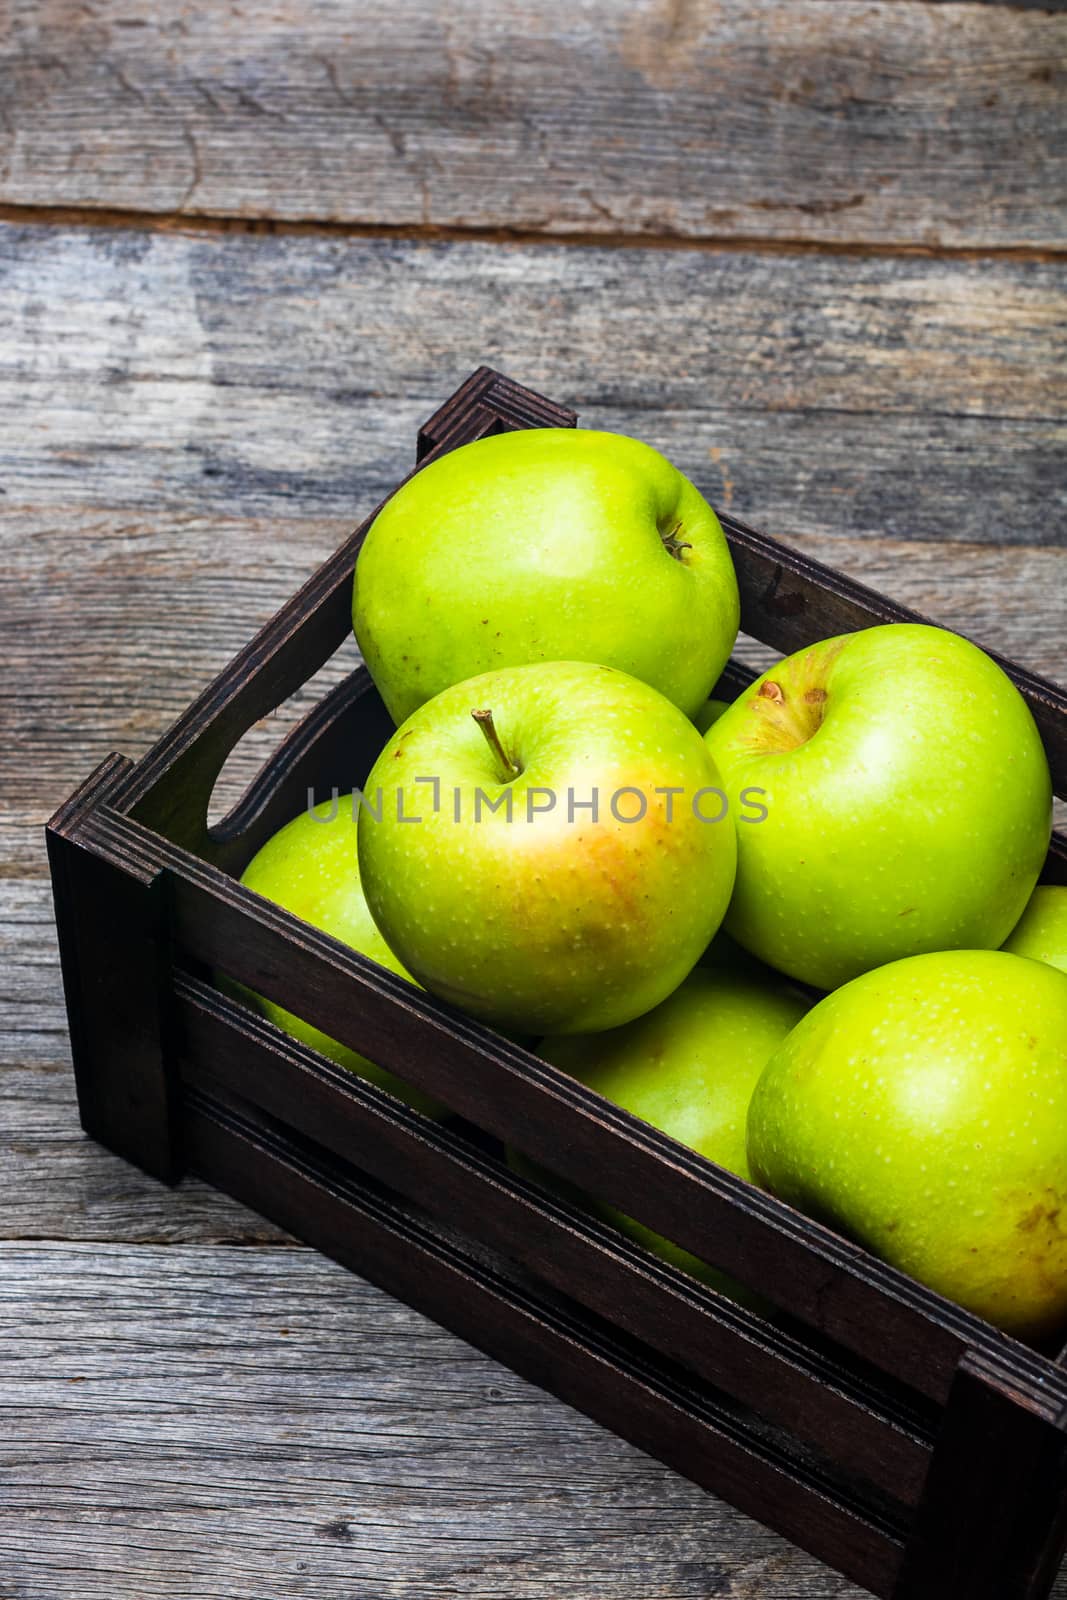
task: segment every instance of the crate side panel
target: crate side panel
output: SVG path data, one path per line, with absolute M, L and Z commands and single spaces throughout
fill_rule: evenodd
M 236 1095 L 523 1265 L 551 1285 L 822 1451 L 828 1458 L 906 1504 L 915 1504 L 929 1464 L 930 1424 L 885 1384 L 836 1367 L 828 1357 L 814 1356 L 797 1340 L 655 1258 L 617 1232 L 537 1189 L 451 1129 L 438 1126 L 279 1033 L 272 1025 L 194 979 L 180 979 L 178 995 L 186 1054 L 182 1075 L 197 1088 Z
M 46 832 L 80 1116 L 86 1133 L 166 1183 L 177 1181 L 182 1169 L 175 1133 L 173 1031 L 169 1024 L 171 996 L 169 907 L 162 869 L 96 850 L 83 837 L 84 826 L 129 772 L 129 761 L 113 755 L 51 820 Z
M 832 1234 L 593 1095 L 565 1075 L 449 1009 L 129 821 L 111 813 L 108 830 L 132 835 L 173 870 L 176 935 L 183 951 L 270 997 L 383 1065 L 581 1187 L 589 1187 L 589 1173 L 608 1175 L 596 1197 L 641 1214 L 638 1219 L 747 1282 L 805 1322 L 934 1399 L 943 1399 L 962 1348 L 994 1332 Z
M 951 1391 L 926 1486 L 892 1600 L 1047 1600 L 1067 1544 L 1067 1433 L 1061 1408 L 1042 1406 L 1020 1391 L 1010 1370 L 971 1351 L 962 1360 Z
M 728 1272 L 818 1332 L 935 1401 L 944 1401 L 960 1354 L 972 1345 L 1005 1353 L 1030 1379 L 1061 1386 L 1067 1404 L 1067 1376 L 1044 1359 L 835 1234 L 611 1104 L 555 1068 L 243 888 L 240 884 L 119 813 L 106 807 L 87 822 L 100 835 L 99 846 L 137 853 L 170 873 L 176 944 L 186 955 L 232 976 L 406 1079 L 540 1164 Z

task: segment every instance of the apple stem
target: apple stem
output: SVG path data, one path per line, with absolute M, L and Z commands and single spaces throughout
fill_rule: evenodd
M 509 782 L 520 775 L 522 769 L 512 761 L 505 750 L 495 725 L 492 709 L 474 709 L 471 714 L 483 733 L 490 749 L 496 758 L 503 775 L 503 782 Z
M 681 541 L 678 536 L 681 531 L 681 523 L 676 523 L 665 533 L 661 532 L 661 540 L 668 553 L 677 560 L 681 560 L 681 551 L 693 548 L 689 541 Z

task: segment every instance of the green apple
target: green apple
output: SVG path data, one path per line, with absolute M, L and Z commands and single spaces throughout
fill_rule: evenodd
M 1067 973 L 1067 886 L 1053 885 L 1037 885 L 1019 921 L 1002 947 L 1006 951 L 1047 963 Z
M 746 1149 L 746 1115 L 751 1094 L 768 1059 L 808 1009 L 810 1002 L 775 974 L 753 976 L 726 965 L 699 964 L 671 996 L 646 1015 L 622 1027 L 595 1035 L 544 1039 L 537 1053 L 608 1099 L 743 1178 L 750 1178 Z M 685 1250 L 612 1208 L 597 1204 L 596 1210 L 666 1259 L 738 1298 L 749 1298 L 739 1285 Z M 559 1183 L 516 1154 L 509 1158 L 517 1169 L 559 1188 Z
M 621 1024 L 650 1009 L 675 989 L 696 962 L 720 923 L 732 888 L 736 855 L 735 833 L 710 755 L 693 724 L 656 690 L 612 668 L 579 662 L 553 662 L 490 672 L 446 690 L 411 715 L 384 749 L 368 781 L 359 820 L 359 863 L 369 906 L 390 947 L 424 987 L 497 1027 L 535 1034 L 596 1031 Z
M 1067 1321 L 1067 976 L 1048 966 L 998 951 L 950 951 L 907 958 L 865 974 L 819 1002 L 772 1056 L 754 1092 L 748 1118 L 748 1154 L 753 1178 L 777 1196 L 849 1235 L 901 1270 L 1014 1335 L 1036 1339 L 1056 1331 Z
M 361 887 L 357 855 L 356 809 L 351 794 L 299 814 L 270 838 L 252 858 L 241 877 L 243 885 L 411 982 L 411 978 L 391 950 L 374 922 Z M 267 1018 L 299 1041 L 314 1048 L 347 1069 L 384 1088 L 413 1107 L 436 1116 L 443 1109 L 425 1095 L 270 1000 L 244 992 Z
M 483 671 L 547 660 L 582 660 L 614 666 L 650 684 L 691 715 L 702 705 L 724 666 L 737 633 L 740 602 L 731 558 L 718 518 L 693 485 L 653 448 L 621 435 L 567 428 L 511 431 L 463 446 L 433 462 L 402 486 L 375 519 L 357 560 L 352 615 L 357 641 L 386 706 L 398 724 L 435 693 Z
M 763 790 L 764 821 L 748 822 L 744 802 L 739 810 L 737 886 L 725 925 L 736 940 L 769 964 L 818 988 L 831 989 L 869 969 L 907 955 L 950 948 L 998 948 L 1027 903 L 1044 861 L 1051 828 L 1051 786 L 1047 761 L 1029 709 L 1009 679 L 980 649 L 957 635 L 926 625 L 894 624 L 828 639 L 783 660 L 757 680 L 705 735 L 733 801 L 750 788 Z

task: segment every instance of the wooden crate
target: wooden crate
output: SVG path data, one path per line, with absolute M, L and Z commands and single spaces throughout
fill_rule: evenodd
M 113 754 L 52 818 L 48 840 L 80 1112 L 91 1136 L 170 1184 L 195 1171 L 804 1547 L 877 1595 L 903 1600 L 1031 1600 L 1048 1595 L 1067 1537 L 1067 1372 L 1056 1352 L 1031 1350 L 587 1090 L 563 1073 L 242 888 L 235 876 L 265 839 L 318 793 L 363 781 L 392 726 L 363 668 L 324 697 L 288 737 L 223 824 L 208 828 L 209 800 L 226 757 L 244 732 L 299 688 L 348 637 L 352 569 L 368 519 L 138 764 Z M 743 630 L 782 651 L 871 623 L 921 618 L 724 516 L 741 588 Z M 669 1266 L 614 1230 L 508 1170 L 503 1141 L 747 1283 L 776 1309 L 761 1317 Z M 483 367 L 434 415 L 417 440 L 420 464 L 474 438 L 518 427 L 574 426 L 574 415 Z M 438 1126 L 285 1035 L 214 986 L 220 969 L 447 1103 L 458 1118 Z M 1030 704 L 1045 739 L 1058 795 L 1067 794 L 1067 699 L 1051 685 L 1002 661 Z M 1046 876 L 1067 883 L 1067 840 L 1054 839 Z M 723 689 L 736 694 L 752 675 L 731 663 Z

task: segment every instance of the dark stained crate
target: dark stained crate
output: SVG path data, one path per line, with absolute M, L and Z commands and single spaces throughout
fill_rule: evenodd
M 48 841 L 81 1119 L 91 1135 L 168 1183 L 195 1171 L 782 1533 L 876 1594 L 898 1600 L 1038 1600 L 1049 1593 L 1067 1538 L 1067 1373 L 1056 1351 L 1033 1351 L 624 1112 L 527 1052 L 242 888 L 235 877 L 262 843 L 316 794 L 362 782 L 393 726 L 362 667 L 326 695 L 283 743 L 227 819 L 209 829 L 208 806 L 225 759 L 245 731 L 301 687 L 349 635 L 352 567 L 369 518 L 138 764 L 112 755 L 52 818 Z M 743 630 L 781 651 L 872 622 L 918 620 L 915 615 L 724 515 L 741 589 Z M 737 1305 L 506 1167 L 503 1141 L 746 1283 L 775 1308 L 763 1316 Z M 419 463 L 475 438 L 517 427 L 574 426 L 575 415 L 483 367 L 438 411 L 418 436 Z M 247 984 L 446 1103 L 462 1119 L 436 1125 L 277 1030 L 213 984 L 217 970 Z M 1058 795 L 1067 795 L 1067 698 L 1054 687 L 1003 661 L 1030 704 L 1045 739 Z M 1067 883 L 1067 840 L 1054 838 L 1046 877 Z M 736 694 L 753 674 L 731 662 L 723 690 Z

